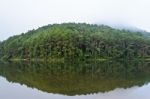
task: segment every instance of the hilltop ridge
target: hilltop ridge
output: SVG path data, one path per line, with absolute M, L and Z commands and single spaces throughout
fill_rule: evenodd
M 13 36 L 6 40 L 2 42 L 0 42 L 0 57 L 6 59 L 11 59 L 15 58 L 22 59 L 31 59 L 35 58 L 39 59 L 60 58 L 145 58 L 149 57 L 150 53 L 150 38 L 146 36 L 142 33 L 134 31 L 122 30 L 117 29 L 104 25 L 89 24 L 83 23 L 64 23 L 62 24 L 52 24 L 45 26 L 39 28 L 35 30 L 31 30 L 26 33 L 20 34 L 22 35 L 17 35 Z

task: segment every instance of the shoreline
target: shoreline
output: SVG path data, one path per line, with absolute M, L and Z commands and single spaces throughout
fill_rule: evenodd
M 15 62 L 20 61 L 28 61 L 37 62 L 35 61 L 42 62 L 58 62 L 73 61 L 102 61 L 100 62 L 106 61 L 113 60 L 111 61 L 116 60 L 121 61 L 125 60 L 130 61 L 134 61 L 138 60 L 143 61 L 150 61 L 150 58 L 136 58 L 132 59 L 122 58 L 118 59 L 108 58 L 95 58 L 81 59 L 77 58 L 68 60 L 69 59 L 61 58 L 52 58 L 46 59 L 42 58 L 44 59 L 40 58 L 42 59 L 38 58 L 26 59 L 17 58 L 13 58 L 11 59 L 6 59 L 8 60 L 2 59 L 0 59 L 0 61 L 11 61 Z

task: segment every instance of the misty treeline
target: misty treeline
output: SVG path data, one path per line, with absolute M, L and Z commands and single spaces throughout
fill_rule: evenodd
M 66 58 L 70 59 L 77 58 L 129 58 L 127 59 L 136 58 L 148 58 L 150 55 L 150 38 L 143 35 L 142 33 L 138 32 L 133 32 L 126 30 L 122 30 L 114 29 L 108 26 L 102 25 L 97 25 L 81 23 L 65 23 L 61 24 L 57 24 L 49 25 L 42 27 L 39 28 L 35 30 L 28 31 L 27 33 L 23 33 L 20 35 L 13 36 L 6 40 L 2 42 L 0 42 L 0 57 L 6 59 L 16 58 L 21 59 L 36 59 L 34 58 L 40 59 L 61 58 Z

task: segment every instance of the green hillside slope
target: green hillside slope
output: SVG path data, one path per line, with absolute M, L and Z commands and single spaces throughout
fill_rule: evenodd
M 2 42 L 0 42 L 0 57 L 6 59 L 18 58 L 21 59 L 36 59 L 34 58 L 40 59 L 61 58 L 67 58 L 71 59 L 76 58 L 146 58 L 150 56 L 150 39 L 147 37 L 138 32 L 132 32 L 125 30 L 120 30 L 114 29 L 110 27 L 102 25 L 94 25 L 81 23 L 75 24 L 77 23 L 66 23 L 62 24 L 57 24 L 49 25 L 42 27 L 41 27 L 36 30 L 32 30 L 26 33 L 19 35 L 14 36 Z

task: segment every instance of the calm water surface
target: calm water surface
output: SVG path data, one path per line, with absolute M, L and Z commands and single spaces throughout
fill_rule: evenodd
M 85 62 L 69 62 L 63 63 L 59 62 L 55 63 L 29 62 L 0 62 L 0 98 L 7 99 L 149 99 L 150 97 L 150 93 L 149 95 L 150 89 L 150 62 L 136 61 L 110 61 L 104 62 L 89 61 Z

